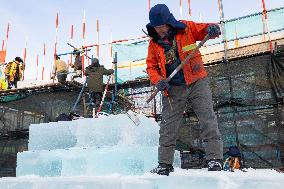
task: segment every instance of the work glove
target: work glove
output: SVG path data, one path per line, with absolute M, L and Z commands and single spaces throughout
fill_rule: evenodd
M 51 79 L 55 79 L 55 74 L 52 74 Z
M 170 87 L 170 86 L 166 80 L 161 79 L 158 83 L 157 82 L 156 88 L 160 91 L 168 90 Z
M 207 31 L 210 37 L 213 38 L 211 37 L 216 37 L 220 35 L 221 33 L 219 25 L 215 24 L 212 24 L 207 27 Z

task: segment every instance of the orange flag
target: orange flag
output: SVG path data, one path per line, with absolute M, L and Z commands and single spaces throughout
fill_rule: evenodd
M 4 51 L 0 51 L 0 62 L 5 62 L 6 55 L 6 51 L 2 50 Z

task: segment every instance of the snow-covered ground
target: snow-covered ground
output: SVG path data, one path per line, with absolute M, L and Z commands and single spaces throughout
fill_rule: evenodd
M 139 176 L 123 176 L 115 174 L 104 176 L 89 176 L 67 177 L 48 177 L 28 176 L 13 178 L 1 178 L 0 181 L 1 189 L 77 189 L 281 189 L 284 185 L 284 174 L 271 170 L 264 169 L 260 170 L 248 169 L 247 172 L 238 171 L 234 172 L 209 172 L 205 169 L 199 170 L 184 170 L 176 168 L 175 172 L 167 176 L 152 175 L 149 172 Z

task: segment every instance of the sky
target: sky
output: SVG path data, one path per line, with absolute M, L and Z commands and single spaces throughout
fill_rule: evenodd
M 57 37 L 58 40 L 57 53 L 71 52 L 71 48 L 67 44 L 70 40 L 70 35 L 71 25 L 74 25 L 74 38 L 72 43 L 77 47 L 83 46 L 82 31 L 82 22 L 85 11 L 86 23 L 86 36 L 85 45 L 97 44 L 96 20 L 99 19 L 99 43 L 107 43 L 113 40 L 127 39 L 139 37 L 145 35 L 142 31 L 148 22 L 148 0 L 67 0 L 0 0 L 0 10 L 1 14 L 0 19 L 0 39 L 2 45 L 2 40 L 6 38 L 6 33 L 8 22 L 10 26 L 9 38 L 7 46 L 7 53 L 6 62 L 13 60 L 17 56 L 23 57 L 23 50 L 27 41 L 27 53 L 26 62 L 25 79 L 35 79 L 37 74 L 36 57 L 39 54 L 39 60 L 38 75 L 40 75 L 43 62 L 45 66 L 45 74 L 44 79 L 47 79 L 53 62 L 54 44 L 56 36 L 55 22 L 57 12 L 59 16 L 59 23 Z M 218 0 L 191 0 L 190 6 L 192 13 L 191 17 L 188 14 L 188 1 L 182 0 L 182 7 L 183 19 L 189 19 L 197 22 L 201 19 L 204 22 L 219 22 L 220 16 L 218 9 Z M 223 0 L 224 12 L 225 19 L 229 19 L 247 15 L 261 11 L 261 0 Z M 162 3 L 166 4 L 177 19 L 181 19 L 180 13 L 179 0 L 151 0 L 151 7 L 158 3 Z M 100 47 L 100 63 L 109 69 L 111 66 L 111 62 L 109 46 Z M 266 0 L 266 7 L 269 9 L 280 7 L 284 7 L 284 0 Z M 43 50 L 44 42 L 46 45 L 46 55 L 44 59 L 43 55 Z M 96 56 L 96 51 L 93 47 L 89 54 Z M 68 61 L 71 56 L 62 56 L 62 60 Z

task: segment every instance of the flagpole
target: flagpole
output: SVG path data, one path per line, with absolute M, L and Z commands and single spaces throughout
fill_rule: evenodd
M 151 1 L 149 0 L 148 1 L 148 11 L 150 12 L 151 5 Z
M 224 62 L 227 63 L 227 43 L 226 34 L 225 25 L 224 16 L 223 7 L 222 0 L 218 0 L 219 9 L 220 15 L 220 20 L 222 33 L 223 37 L 224 49 Z
M 72 23 L 71 28 L 70 39 L 70 43 L 73 44 L 73 40 L 74 30 L 74 26 Z M 72 58 L 73 58 L 71 53 L 70 56 L 70 65 L 72 65 Z M 71 46 L 71 52 L 73 50 Z M 69 63 L 68 65 L 68 70 L 69 68 Z
M 42 70 L 42 80 L 44 80 L 44 71 L 45 61 L 46 49 L 45 42 L 44 44 L 43 53 L 43 57 Z
M 190 0 L 188 0 L 188 12 L 190 17 L 192 13 L 191 11 L 190 4 Z
M 268 22 L 267 9 L 266 10 L 265 0 L 262 0 L 262 10 L 263 8 L 262 13 L 262 15 L 264 19 L 263 19 L 266 30 L 266 31 L 263 32 L 267 33 L 268 38 L 269 42 L 269 45 L 271 53 L 273 52 L 273 45 L 271 40 L 271 36 Z
M 25 41 L 25 45 L 23 55 L 23 62 L 24 66 L 23 73 L 23 78 L 22 78 L 24 81 L 24 77 L 26 62 L 26 58 L 27 44 L 27 38 Z
M 81 24 L 83 24 L 82 28 L 83 26 L 82 31 L 83 29 L 82 33 L 83 46 L 82 44 L 83 47 L 85 44 L 85 39 L 86 25 L 86 16 L 85 11 L 84 9 L 83 18 L 83 23 Z M 82 49 L 83 53 L 82 58 L 82 78 L 84 78 L 85 67 L 84 64 L 85 59 L 83 58 L 85 58 L 84 53 L 85 55 L 84 49 Z
M 8 40 L 9 36 L 10 24 L 8 23 L 6 34 L 6 44 L 5 49 L 7 55 L 7 50 Z
M 2 43 L 2 51 L 4 51 L 5 40 L 3 38 Z
M 58 12 L 56 15 L 56 24 L 55 22 L 56 26 L 56 34 L 54 48 L 54 64 L 55 66 L 56 61 L 57 47 L 58 33 L 59 18 Z M 52 75 L 53 67 L 53 66 L 51 66 L 51 70 L 50 75 Z M 54 80 L 53 78 L 53 82 L 54 84 Z
M 183 18 L 182 5 L 182 0 L 180 0 L 180 17 L 181 21 Z
M 100 46 L 100 42 L 99 38 L 100 40 L 99 36 L 100 38 L 99 33 L 99 21 L 97 18 L 97 25 L 96 23 L 97 28 L 96 26 L 97 34 L 97 45 L 98 43 L 97 48 L 97 57 L 99 60 L 99 50 Z
M 37 54 L 36 59 L 36 69 L 37 67 L 36 72 L 36 80 L 38 80 L 38 66 L 39 58 Z

